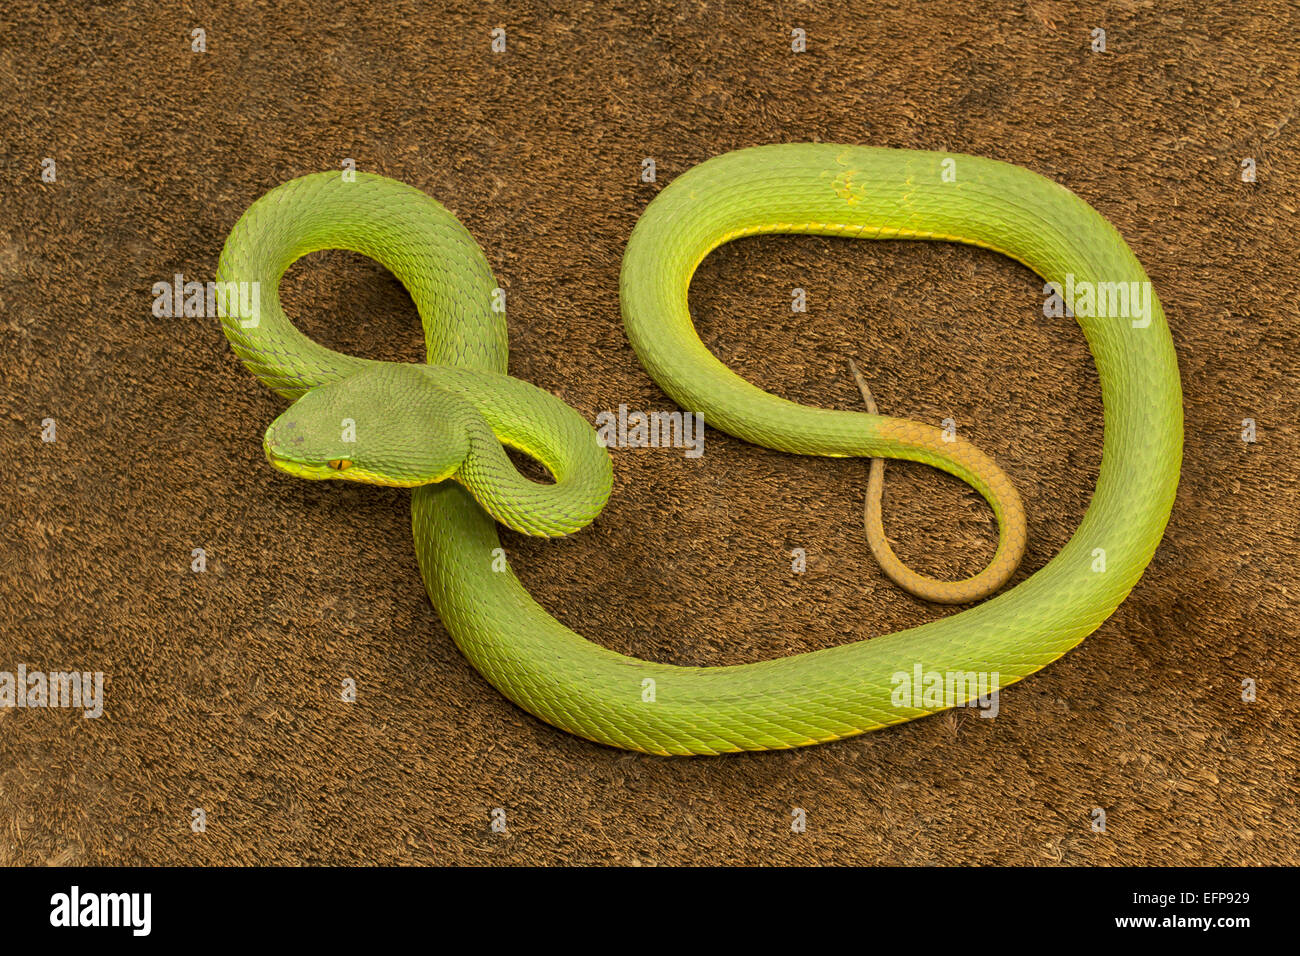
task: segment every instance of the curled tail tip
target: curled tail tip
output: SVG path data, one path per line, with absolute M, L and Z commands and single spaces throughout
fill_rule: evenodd
M 1027 525 L 1022 502 L 1011 481 L 991 459 L 986 459 L 975 450 L 985 469 L 993 474 L 983 476 L 987 491 L 984 495 L 994 510 L 999 526 L 998 546 L 992 559 L 984 569 L 970 577 L 955 581 L 946 581 L 915 572 L 899 559 L 888 542 L 883 527 L 883 459 L 872 457 L 864 515 L 864 524 L 869 547 L 882 571 L 897 587 L 922 600 L 949 605 L 973 603 L 990 596 L 1007 584 L 1019 565 L 1027 542 Z M 854 360 L 850 357 L 848 364 L 871 414 L 878 414 L 877 408 L 866 382 Z
M 848 360 L 848 365 L 862 396 L 870 414 L 878 414 L 878 410 L 876 404 L 865 379 L 855 361 L 850 357 Z

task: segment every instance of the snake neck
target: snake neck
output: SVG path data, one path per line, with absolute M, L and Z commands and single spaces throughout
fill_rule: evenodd
M 459 399 L 474 410 L 463 418 L 469 437 L 469 452 L 454 478 L 469 490 L 484 509 L 498 521 L 523 535 L 554 537 L 572 533 L 588 525 L 604 507 L 612 487 L 612 466 L 608 452 L 599 444 L 593 427 L 577 411 L 546 391 L 506 375 L 441 366 L 427 366 L 427 374 L 441 391 Z M 507 453 L 507 447 L 521 451 L 547 468 L 552 482 L 533 481 L 518 469 Z

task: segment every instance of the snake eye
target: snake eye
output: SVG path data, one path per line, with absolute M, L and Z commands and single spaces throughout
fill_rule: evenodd
M 328 461 L 328 466 L 333 469 L 342 471 L 352 466 L 353 463 L 349 460 L 345 459 L 337 459 Z

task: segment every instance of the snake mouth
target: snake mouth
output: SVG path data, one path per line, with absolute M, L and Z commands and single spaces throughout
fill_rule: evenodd
M 348 459 L 333 459 L 326 461 L 303 460 L 283 456 L 266 447 L 266 458 L 274 468 L 289 475 L 308 480 L 342 480 L 389 487 L 413 488 L 446 480 L 454 474 L 455 468 L 445 474 L 426 476 L 399 476 L 370 470 Z
M 346 467 L 339 467 L 334 464 L 335 460 L 325 463 L 298 461 L 268 453 L 268 461 L 276 469 L 299 478 L 310 480 L 328 480 L 333 479 L 396 487 L 415 487 L 428 482 L 420 479 L 405 479 L 370 471 L 347 461 Z

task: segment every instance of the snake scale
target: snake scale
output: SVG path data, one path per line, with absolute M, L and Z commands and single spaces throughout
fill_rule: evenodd
M 1174 346 L 1157 297 L 1141 320 L 1082 307 L 1073 309 L 1098 367 L 1106 423 L 1096 492 L 1076 533 L 1047 565 L 1008 591 L 958 614 L 901 632 L 785 658 L 733 666 L 683 668 L 613 653 L 562 625 L 534 601 L 500 557 L 497 521 L 529 535 L 568 534 L 594 519 L 611 491 L 611 464 L 588 422 L 550 394 L 507 375 L 506 317 L 495 305 L 496 282 L 480 247 L 450 212 L 419 189 L 372 174 L 319 173 L 284 183 L 254 203 L 234 227 L 219 259 L 217 282 L 259 283 L 257 311 L 227 303 L 221 322 L 235 353 L 263 383 L 294 402 L 267 430 L 264 446 L 272 464 L 293 475 L 411 486 L 415 548 L 427 592 L 456 644 L 480 673 L 518 706 L 564 730 L 604 744 L 658 754 L 707 754 L 804 746 L 897 724 L 971 699 L 911 700 L 901 707 L 893 693 L 899 673 L 993 673 L 1002 688 L 1056 660 L 1102 624 L 1131 591 L 1154 554 L 1173 506 L 1182 454 L 1181 390 Z M 932 582 L 900 566 L 876 527 L 872 547 L 887 573 L 907 589 L 932 600 L 966 602 L 992 592 L 1013 572 L 1024 546 L 1024 511 L 1009 478 L 974 446 L 928 425 L 871 413 L 800 406 L 757 388 L 714 358 L 696 334 L 687 304 L 693 271 L 715 247 L 741 237 L 775 232 L 950 241 L 985 247 L 1017 260 L 1060 289 L 1150 287 L 1145 271 L 1112 225 L 1069 190 L 1021 167 L 968 155 L 822 144 L 753 147 L 715 157 L 680 175 L 648 205 L 627 243 L 619 290 L 626 333 L 647 373 L 677 404 L 740 439 L 792 454 L 911 459 L 946 470 L 981 492 L 998 519 L 999 545 L 990 566 L 967 582 Z M 407 288 L 422 318 L 427 364 L 378 362 L 334 352 L 300 334 L 279 306 L 278 281 L 296 258 L 328 247 L 357 251 L 385 265 Z M 551 472 L 553 482 L 533 482 L 517 471 L 504 447 L 530 454 Z

